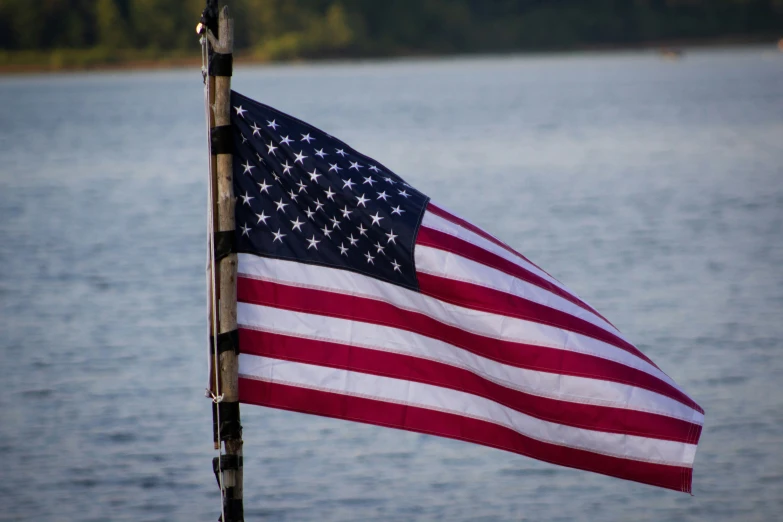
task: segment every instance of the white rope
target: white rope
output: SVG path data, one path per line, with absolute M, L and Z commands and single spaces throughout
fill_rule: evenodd
M 212 359 L 210 347 L 211 339 L 213 335 L 212 326 L 212 288 L 210 275 L 212 266 L 210 253 L 212 246 L 210 229 L 212 222 L 211 178 L 212 178 L 211 144 L 210 127 L 209 88 L 207 76 L 208 72 L 206 62 L 205 50 L 207 43 L 205 36 L 202 36 L 199 41 L 201 45 L 202 66 L 201 69 L 204 86 L 204 97 L 205 111 L 206 131 L 208 154 L 208 177 L 207 184 L 208 188 L 207 209 L 207 244 L 208 248 L 206 253 L 205 272 L 205 287 L 207 290 L 207 336 L 208 342 L 207 346 L 208 366 L 208 379 L 205 394 L 206 397 L 213 395 L 211 388 L 211 381 Z
M 202 48 L 202 74 L 204 81 L 204 92 L 208 155 L 208 210 L 207 214 L 208 222 L 207 226 L 208 244 L 208 305 L 210 316 L 210 333 L 213 348 L 211 364 L 214 370 L 214 392 L 207 387 L 208 394 L 214 403 L 219 405 L 223 400 L 224 394 L 220 393 L 219 362 L 217 336 L 218 338 L 216 294 L 216 267 L 214 247 L 213 185 L 214 177 L 211 146 L 210 123 L 210 93 L 208 73 L 208 48 L 207 29 L 205 29 L 201 38 Z M 220 439 L 220 410 L 219 406 L 215 408 L 218 434 L 218 471 L 217 475 L 221 493 L 221 521 L 225 521 L 225 489 L 223 481 L 222 464 L 222 445 Z

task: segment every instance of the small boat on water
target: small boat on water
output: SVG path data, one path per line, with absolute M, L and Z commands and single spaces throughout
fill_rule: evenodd
M 659 53 L 662 58 L 669 60 L 677 60 L 681 59 L 684 55 L 684 53 L 681 49 L 675 48 L 664 47 L 659 49 Z

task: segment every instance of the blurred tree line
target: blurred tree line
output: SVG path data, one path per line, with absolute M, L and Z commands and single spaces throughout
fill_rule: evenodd
M 573 48 L 579 46 L 635 44 L 652 41 L 713 39 L 725 37 L 780 38 L 783 34 L 783 0 L 341 0 L 229 0 L 229 4 L 236 21 L 236 46 L 242 55 L 271 60 L 303 58 L 376 56 Z M 138 50 L 187 53 L 197 50 L 194 29 L 205 0 L 0 0 L 0 49 L 7 51 L 71 49 Z

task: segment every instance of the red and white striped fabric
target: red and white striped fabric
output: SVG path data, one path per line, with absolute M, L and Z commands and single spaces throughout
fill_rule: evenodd
M 238 317 L 240 340 L 240 401 L 453 438 L 503 449 L 544 461 L 690 493 L 692 466 L 703 422 L 703 410 L 662 371 L 595 310 L 532 262 L 480 229 L 429 202 L 415 244 L 415 261 L 420 293 L 346 270 L 243 254 L 239 254 Z

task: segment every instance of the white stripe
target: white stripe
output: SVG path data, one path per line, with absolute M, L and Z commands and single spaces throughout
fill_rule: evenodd
M 493 268 L 450 252 L 423 245 L 417 245 L 415 249 L 415 264 L 417 272 L 466 282 L 493 289 L 525 299 L 571 315 L 588 322 L 616 336 L 622 340 L 626 340 L 618 330 L 598 316 L 567 300 L 540 287 Z
M 485 337 L 581 353 L 613 361 L 648 373 L 671 385 L 676 386 L 670 377 L 648 362 L 625 350 L 587 336 L 547 325 L 458 306 L 404 288 L 351 272 L 301 263 L 263 258 L 247 254 L 240 254 L 238 273 L 252 277 L 380 300 L 400 308 L 424 314 L 445 324 Z
M 672 399 L 648 390 L 614 382 L 524 369 L 500 363 L 455 347 L 447 343 L 407 331 L 384 326 L 300 312 L 295 312 L 259 305 L 238 303 L 238 326 L 299 338 L 317 340 L 399 354 L 430 360 L 464 369 L 502 386 L 538 396 L 575 403 L 620 408 L 663 415 L 699 424 L 703 424 L 703 415 L 697 411 Z
M 635 436 L 595 431 L 544 421 L 521 413 L 484 398 L 451 389 L 409 381 L 314 365 L 292 362 L 240 353 L 240 376 L 377 400 L 431 409 L 483 420 L 506 427 L 526 436 L 540 441 L 626 459 L 670 465 L 691 467 L 695 456 L 696 445 Z

